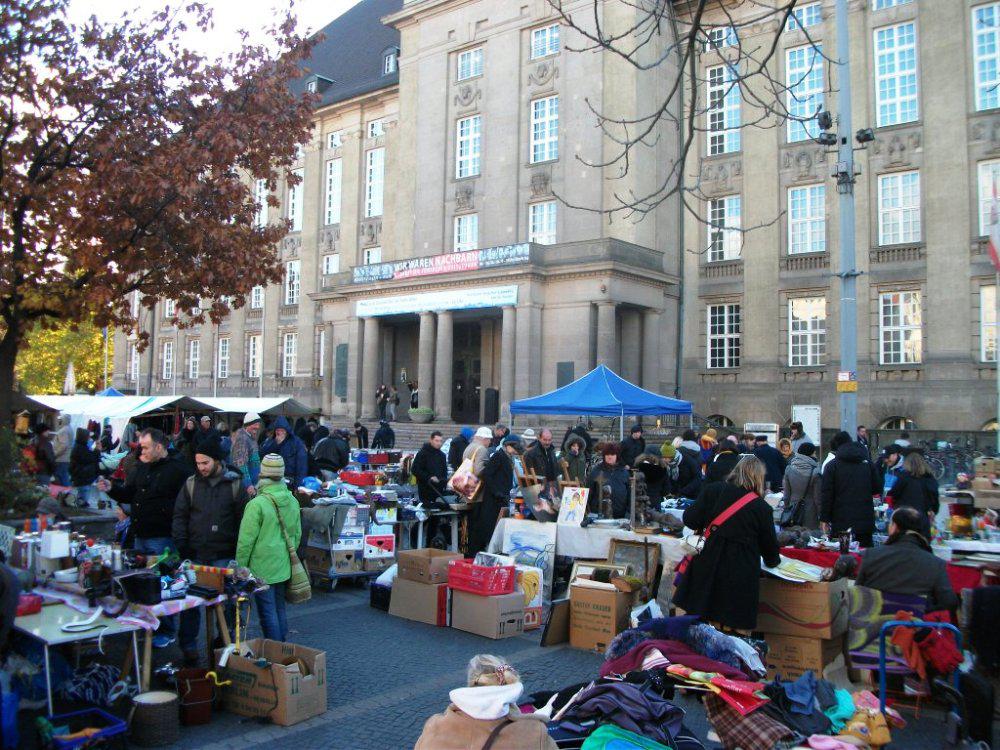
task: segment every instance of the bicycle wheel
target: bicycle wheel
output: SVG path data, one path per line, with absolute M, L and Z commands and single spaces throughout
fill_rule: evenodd
M 945 475 L 946 468 L 944 463 L 938 458 L 926 455 L 925 460 L 932 472 L 935 478 L 940 481 Z

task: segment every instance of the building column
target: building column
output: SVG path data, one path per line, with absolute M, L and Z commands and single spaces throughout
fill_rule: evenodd
M 539 395 L 541 391 L 541 372 L 542 368 L 541 357 L 542 321 L 541 306 L 533 303 L 525 303 L 520 305 L 517 317 L 517 337 L 515 377 L 515 396 L 518 400 Z
M 643 314 L 642 349 L 642 387 L 657 393 L 660 387 L 660 326 L 661 314 L 659 310 L 647 309 Z
M 617 369 L 617 343 L 616 302 L 597 302 L 598 313 L 597 324 L 597 365 L 603 364 L 613 370 Z
M 417 380 L 419 392 L 418 397 L 418 407 L 434 408 L 434 394 L 433 390 L 434 376 L 435 338 L 436 323 L 434 313 L 429 311 L 420 313 L 418 352 L 418 367 Z
M 377 317 L 369 317 L 364 319 L 364 333 L 362 347 L 362 357 L 361 416 L 365 419 L 375 419 L 378 413 L 375 401 L 375 393 L 378 387 L 379 369 L 379 344 L 380 324 Z
M 450 420 L 452 407 L 453 369 L 453 313 L 446 310 L 438 313 L 437 326 L 437 337 L 434 388 L 434 394 L 435 414 L 439 420 Z
M 485 405 L 485 396 L 487 389 L 497 387 L 494 374 L 495 351 L 494 336 L 496 321 L 491 318 L 486 318 L 480 322 L 480 335 L 481 339 L 480 352 L 481 367 L 480 374 L 480 393 L 478 415 L 478 422 L 483 423 Z
M 621 356 L 621 375 L 631 383 L 639 384 L 641 380 L 642 332 L 641 326 L 642 322 L 641 315 L 638 310 L 631 309 L 623 311 L 622 317 Z
M 515 366 L 515 341 L 516 309 L 509 305 L 502 308 L 500 371 L 500 415 L 509 422 L 510 418 L 509 404 L 514 398 Z

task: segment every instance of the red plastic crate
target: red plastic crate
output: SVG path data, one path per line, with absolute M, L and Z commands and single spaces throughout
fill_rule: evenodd
M 448 588 L 483 596 L 487 596 L 508 594 L 513 592 L 516 578 L 516 570 L 514 566 L 489 567 L 476 565 L 470 560 L 453 560 L 449 562 L 448 583 Z
M 360 487 L 371 486 L 375 484 L 376 473 L 371 471 L 356 472 L 354 471 L 342 471 L 339 475 L 339 479 L 344 482 L 350 484 Z
M 387 465 L 389 462 L 389 458 L 388 453 L 369 453 L 369 465 Z

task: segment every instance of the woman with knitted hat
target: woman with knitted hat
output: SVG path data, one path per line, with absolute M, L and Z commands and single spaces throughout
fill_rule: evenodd
M 254 575 L 269 585 L 267 590 L 254 594 L 264 638 L 277 641 L 286 641 L 288 629 L 285 608 L 285 585 L 291 576 L 291 564 L 279 516 L 293 548 L 298 548 L 302 533 L 299 504 L 284 482 L 284 459 L 278 454 L 271 453 L 262 458 L 256 496 L 247 503 L 241 524 L 237 543 L 236 558 L 239 565 L 249 568 Z
M 590 502 L 595 506 L 600 507 L 602 496 L 606 487 L 610 495 L 612 518 L 627 518 L 629 511 L 629 481 L 628 472 L 620 463 L 621 446 L 616 441 L 600 445 L 601 462 L 592 471 L 588 479 L 588 485 L 591 489 Z

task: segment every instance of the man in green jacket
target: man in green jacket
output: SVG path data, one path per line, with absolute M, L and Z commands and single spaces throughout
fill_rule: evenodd
M 302 535 L 299 503 L 284 483 L 284 459 L 278 454 L 267 454 L 262 460 L 257 492 L 245 508 L 237 542 L 236 559 L 239 565 L 248 567 L 255 576 L 270 585 L 266 591 L 258 592 L 255 597 L 264 637 L 276 641 L 286 641 L 288 629 L 285 608 L 285 585 L 292 575 L 288 550 L 278 518 L 282 521 L 293 549 L 298 547 Z

